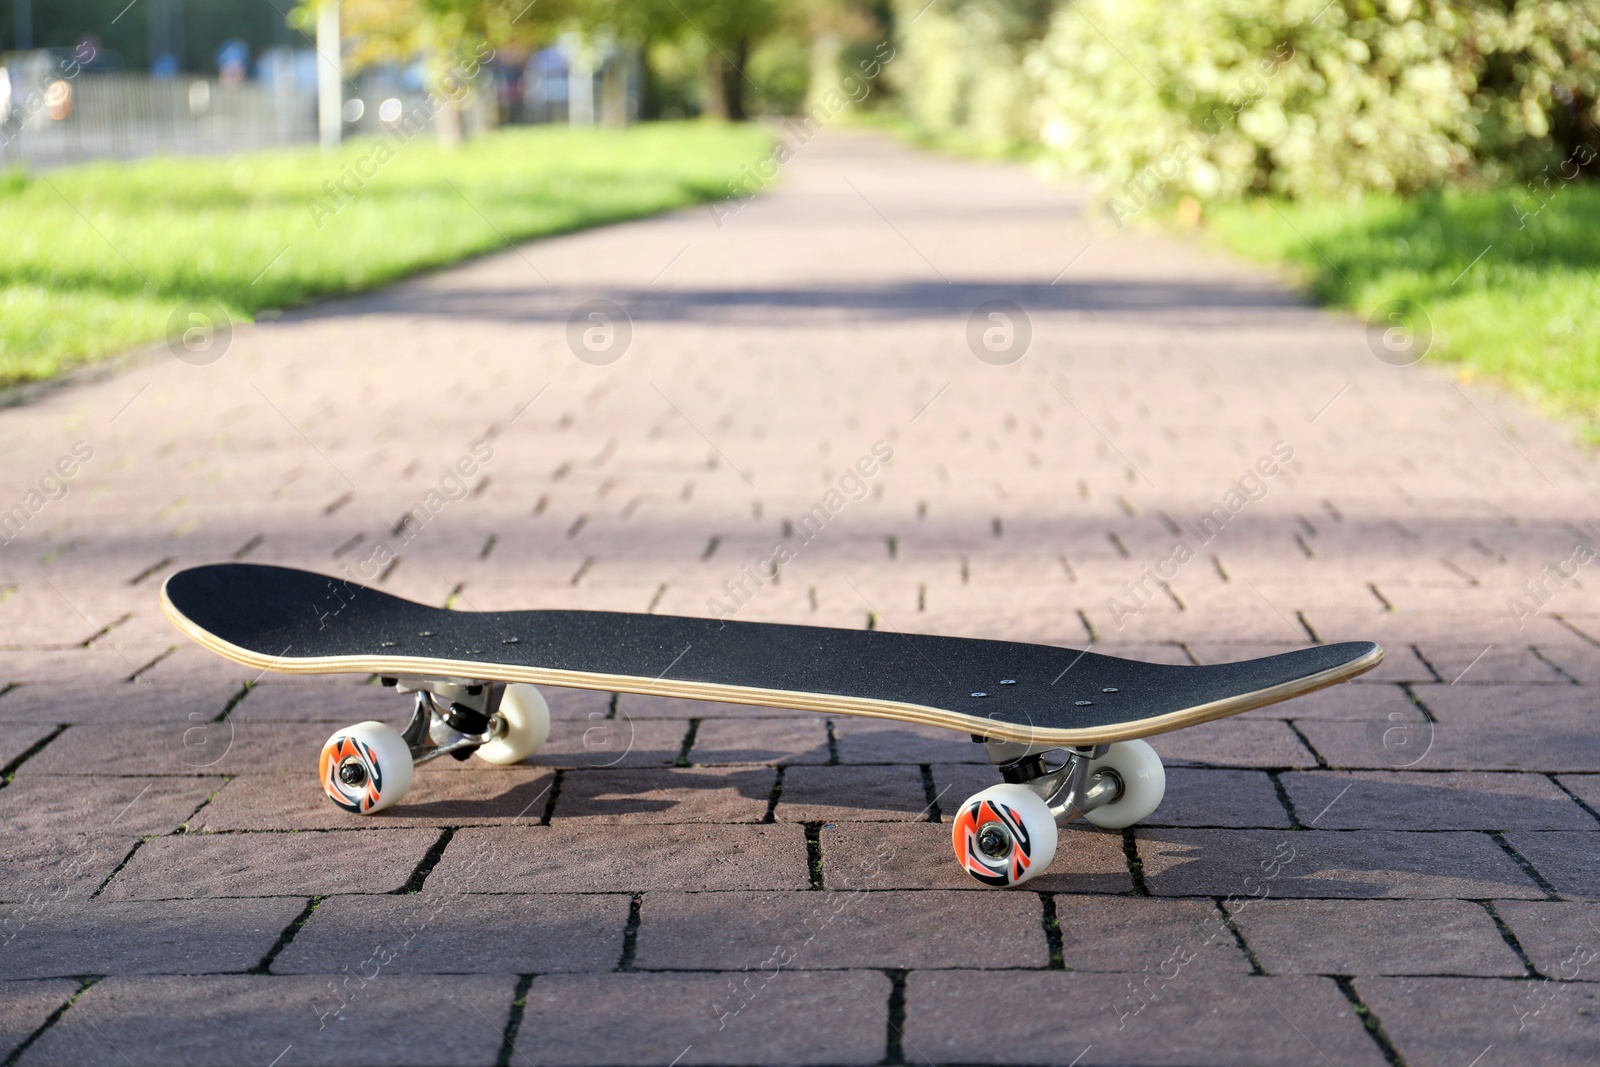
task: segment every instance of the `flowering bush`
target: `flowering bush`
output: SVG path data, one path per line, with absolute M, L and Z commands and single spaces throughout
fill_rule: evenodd
M 1600 0 L 1557 3 L 1386 0 L 1081 0 L 1056 10 L 1049 33 L 1029 57 L 1038 130 L 1051 158 L 1067 173 L 1092 174 L 1105 183 L 1114 215 L 1161 197 L 1231 198 L 1250 191 L 1307 198 L 1376 189 L 1403 192 L 1471 178 L 1495 178 L 1537 170 L 1594 138 L 1600 71 Z
M 1087 0 L 1044 7 L 1026 0 L 965 0 L 943 15 L 927 14 L 901 33 L 912 45 L 900 74 L 912 117 L 932 133 L 981 132 L 1038 139 L 1061 170 L 1102 179 L 1114 213 L 1163 197 L 1231 198 L 1254 192 L 1300 197 L 1339 195 L 1365 190 L 1404 192 L 1465 180 L 1525 175 L 1572 156 L 1578 145 L 1600 145 L 1600 0 Z M 982 106 L 990 83 L 1010 85 L 1007 116 L 997 118 Z M 1026 27 L 1043 22 L 1047 32 L 1030 36 Z

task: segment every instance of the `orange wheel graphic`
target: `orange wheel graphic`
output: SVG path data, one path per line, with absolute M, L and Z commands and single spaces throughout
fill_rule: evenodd
M 967 800 L 958 811 L 952 827 L 952 845 L 958 861 L 971 876 L 987 885 L 1001 887 L 1017 885 L 1041 873 L 1053 859 L 1057 843 L 1057 826 L 1045 800 L 1023 785 L 1007 783 L 987 788 Z
M 326 795 L 339 807 L 356 814 L 371 814 L 398 802 L 410 787 L 414 775 L 410 750 L 399 733 L 382 723 L 369 720 L 336 732 L 324 745 L 319 760 L 319 779 Z

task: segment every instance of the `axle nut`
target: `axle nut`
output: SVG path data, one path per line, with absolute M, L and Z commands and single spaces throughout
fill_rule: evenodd
M 1004 856 L 1010 850 L 1012 842 L 1011 835 L 1004 827 L 997 823 L 988 823 L 980 829 L 977 835 L 977 846 L 987 857 L 996 858 Z

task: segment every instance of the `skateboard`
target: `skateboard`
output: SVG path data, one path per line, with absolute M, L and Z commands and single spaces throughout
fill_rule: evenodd
M 1080 818 L 1105 829 L 1125 828 L 1154 812 L 1166 781 L 1160 758 L 1143 738 L 1247 711 L 1346 681 L 1377 666 L 1384 652 L 1370 641 L 1325 645 L 1237 663 L 1189 667 L 1147 663 L 1063 647 L 955 637 L 598 611 L 466 612 L 435 608 L 335 577 L 277 566 L 229 563 L 191 568 L 169 576 L 160 592 L 163 610 L 177 627 L 200 645 L 249 668 L 292 674 L 361 673 L 413 697 L 411 718 L 402 730 L 371 720 L 334 732 L 321 751 L 317 775 L 329 800 L 353 814 L 372 815 L 400 801 L 412 783 L 414 766 L 444 756 L 512 765 L 530 757 L 549 737 L 550 713 L 537 685 L 719 701 L 837 715 L 867 716 L 959 731 L 982 745 L 1003 780 L 964 801 L 952 822 L 956 859 L 977 881 L 994 886 L 1018 885 L 1046 869 L 1056 851 L 1058 826 Z

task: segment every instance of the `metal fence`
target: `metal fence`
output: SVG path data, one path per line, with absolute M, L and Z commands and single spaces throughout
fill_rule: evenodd
M 214 155 L 279 146 L 317 143 L 316 85 L 290 62 L 276 64 L 262 80 L 229 82 L 196 74 L 157 78 L 145 72 L 93 72 L 50 52 L 0 56 L 0 170 L 17 165 L 37 169 L 103 159 L 129 160 L 152 155 Z M 624 125 L 637 119 L 642 81 L 637 52 L 614 50 L 595 65 L 572 70 L 561 51 L 552 48 L 515 67 L 488 69 L 460 120 L 469 135 L 498 124 L 549 123 Z M 374 70 L 362 73 L 345 89 L 344 136 L 382 135 L 401 114 L 411 132 L 434 125 L 428 95 L 392 71 Z
M 10 115 L 0 125 L 0 166 L 19 164 L 42 167 L 99 159 L 130 159 L 157 154 L 222 154 L 251 149 L 316 141 L 315 92 L 251 82 L 228 85 L 211 78 L 181 77 L 158 80 L 145 74 L 80 72 L 69 78 L 57 64 L 31 64 L 6 68 L 10 87 Z

